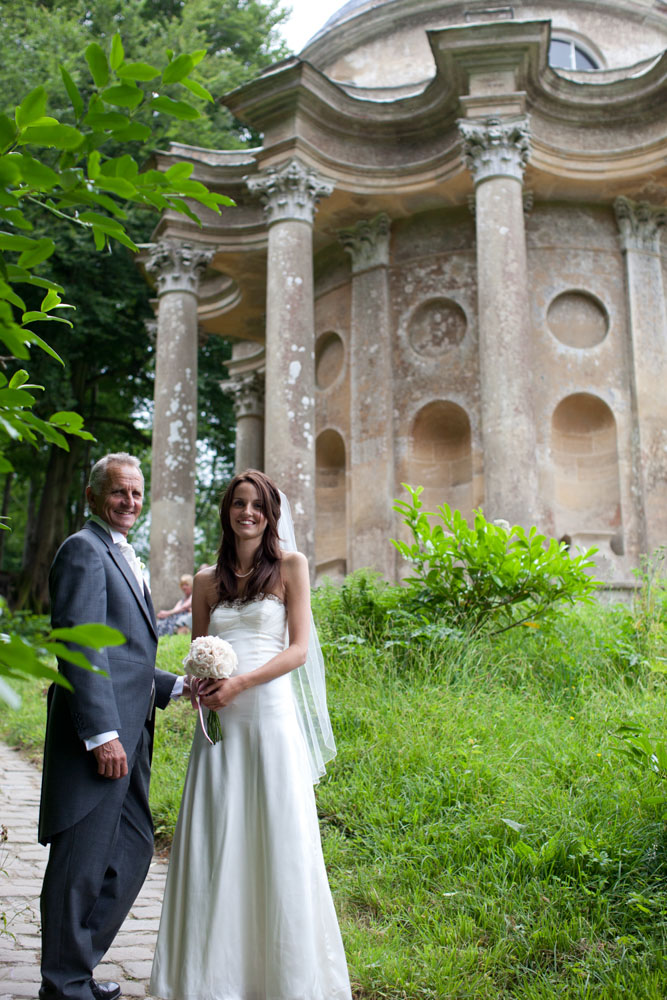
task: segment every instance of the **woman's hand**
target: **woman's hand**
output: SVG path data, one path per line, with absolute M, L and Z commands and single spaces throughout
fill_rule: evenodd
M 201 699 L 201 703 L 207 708 L 215 711 L 228 705 L 244 689 L 245 685 L 242 676 L 233 676 L 229 678 L 216 681 L 210 680 L 200 681 L 198 692 Z

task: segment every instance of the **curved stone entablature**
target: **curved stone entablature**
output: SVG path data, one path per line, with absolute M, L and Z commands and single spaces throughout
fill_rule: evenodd
M 663 105 L 667 86 L 667 53 L 642 73 L 606 83 L 582 83 L 562 78 L 547 65 L 549 22 L 510 21 L 499 24 L 479 24 L 427 32 L 437 67 L 436 75 L 419 95 L 379 101 L 352 96 L 313 67 L 294 58 L 224 98 L 234 115 L 264 133 L 265 143 L 259 159 L 263 162 L 297 149 L 314 166 L 334 179 L 339 188 L 372 193 L 387 188 L 408 190 L 449 180 L 462 169 L 456 121 L 461 118 L 516 117 L 529 110 L 533 142 L 532 165 L 538 172 L 575 175 L 592 186 L 609 173 L 608 155 L 620 163 L 620 169 L 639 177 L 656 169 L 665 153 Z M 634 124 L 640 116 L 645 125 L 639 138 Z

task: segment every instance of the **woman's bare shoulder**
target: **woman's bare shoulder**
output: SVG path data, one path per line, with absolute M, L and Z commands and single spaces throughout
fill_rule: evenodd
M 308 567 L 308 563 L 305 555 L 297 551 L 289 551 L 291 552 L 281 551 L 281 562 L 283 572 L 292 573 L 302 571 Z
M 193 592 L 202 593 L 206 596 L 209 606 L 214 603 L 217 595 L 217 589 L 215 577 L 216 570 L 215 566 L 208 566 L 199 570 L 194 577 L 194 583 Z

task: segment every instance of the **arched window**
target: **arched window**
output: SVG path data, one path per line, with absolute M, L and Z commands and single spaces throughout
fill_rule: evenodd
M 581 70 L 588 71 L 600 68 L 599 64 L 595 57 L 578 42 L 563 36 L 552 37 L 549 49 L 549 63 L 552 67 L 570 70 Z

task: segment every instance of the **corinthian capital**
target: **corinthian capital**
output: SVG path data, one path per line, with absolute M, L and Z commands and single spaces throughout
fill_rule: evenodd
M 265 377 L 263 372 L 255 370 L 250 372 L 240 373 L 230 380 L 219 384 L 224 393 L 232 398 L 236 419 L 249 416 L 264 417 Z
M 523 175 L 530 151 L 530 133 L 528 117 L 505 122 L 497 117 L 488 117 L 485 122 L 459 121 L 459 130 L 463 140 L 465 164 L 472 173 L 475 184 L 494 176 L 508 176 L 523 182 Z
M 389 265 L 389 243 L 391 222 L 388 215 L 381 213 L 370 220 L 362 220 L 351 227 L 339 231 L 339 238 L 345 250 L 351 255 L 353 274 L 376 267 Z
M 620 233 L 621 246 L 623 251 L 634 250 L 645 251 L 659 253 L 660 227 L 667 225 L 667 209 L 654 206 L 646 202 L 634 202 L 623 196 L 618 196 L 614 203 L 614 207 L 617 223 Z
M 335 186 L 333 181 L 322 176 L 313 169 L 304 165 L 300 160 L 294 158 L 279 166 L 270 167 L 260 175 L 246 178 L 246 184 L 251 193 L 258 194 L 263 202 L 268 223 L 291 219 L 301 220 L 312 224 L 316 205 L 320 198 L 331 194 Z
M 155 274 L 158 295 L 173 291 L 186 291 L 197 294 L 200 279 L 215 253 L 215 247 L 164 240 L 152 246 L 147 252 L 144 258 L 146 270 Z

